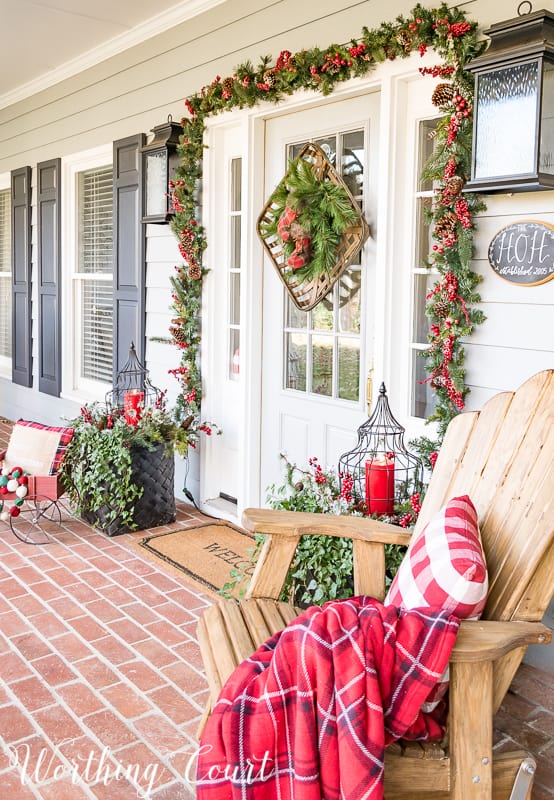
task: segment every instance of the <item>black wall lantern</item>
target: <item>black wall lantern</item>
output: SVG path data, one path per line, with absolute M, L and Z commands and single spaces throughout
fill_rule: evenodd
M 475 99 L 472 172 L 471 181 L 466 184 L 466 190 L 482 192 L 510 192 L 554 188 L 554 13 L 544 10 L 531 13 L 531 2 L 521 2 L 518 8 L 520 16 L 494 25 L 485 32 L 492 39 L 486 52 L 471 61 L 466 68 L 475 74 Z M 530 13 L 521 13 L 525 8 Z
M 143 171 L 143 199 L 142 222 L 163 224 L 168 222 L 172 217 L 169 182 L 174 177 L 179 161 L 177 150 L 180 135 L 184 132 L 180 123 L 174 123 L 170 114 L 167 122 L 154 127 L 151 131 L 154 135 L 151 141 L 142 147 Z

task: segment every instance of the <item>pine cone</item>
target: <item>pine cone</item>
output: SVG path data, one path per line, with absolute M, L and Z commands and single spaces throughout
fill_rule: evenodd
M 433 305 L 432 310 L 436 317 L 443 319 L 449 315 L 450 307 L 448 302 L 443 300 L 439 300 Z
M 196 264 L 190 264 L 188 271 L 188 277 L 193 280 L 197 280 L 201 278 L 202 272 L 200 265 Z
M 269 88 L 273 88 L 276 83 L 276 73 L 274 69 L 267 69 L 263 74 L 263 81 Z
M 234 79 L 231 77 L 226 77 L 222 82 L 222 90 L 225 95 L 231 95 L 234 87 Z
M 194 420 L 194 416 L 193 415 L 189 415 L 189 416 L 185 418 L 181 424 L 181 428 L 186 431 L 191 425 Z
M 407 53 L 411 49 L 412 39 L 408 31 L 404 30 L 400 30 L 397 35 L 396 38 L 398 42 L 404 49 Z
M 454 98 L 455 90 L 451 84 L 443 83 L 437 85 L 432 95 L 431 100 L 434 105 L 438 107 L 442 107 L 450 104 Z
M 430 381 L 430 386 L 434 389 L 443 387 L 447 384 L 445 378 L 440 375 L 438 375 Z
M 434 232 L 437 238 L 441 239 L 454 233 L 457 223 L 457 216 L 452 212 L 446 212 L 437 222 L 435 225 Z
M 460 194 L 464 185 L 464 181 L 462 177 L 455 175 L 448 180 L 445 187 L 448 191 L 448 192 L 453 198 Z
M 187 344 L 187 339 L 182 327 L 170 326 L 169 330 L 175 341 L 179 344 L 183 345 Z

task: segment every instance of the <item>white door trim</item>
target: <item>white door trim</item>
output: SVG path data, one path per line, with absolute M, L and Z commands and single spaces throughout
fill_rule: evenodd
M 241 347 L 242 414 L 239 421 L 241 449 L 238 503 L 236 515 L 239 519 L 244 507 L 261 505 L 265 503 L 264 489 L 260 487 L 262 338 L 263 249 L 255 230 L 257 216 L 264 203 L 264 133 L 266 120 L 378 90 L 381 97 L 379 174 L 378 178 L 379 194 L 376 228 L 377 293 L 384 301 L 376 305 L 375 334 L 375 377 L 398 388 L 398 377 L 392 369 L 393 344 L 391 340 L 389 319 L 394 311 L 394 268 L 403 256 L 404 248 L 398 241 L 398 226 L 408 222 L 397 217 L 396 208 L 406 208 L 401 201 L 406 192 L 405 182 L 399 178 L 395 157 L 400 137 L 397 127 L 401 104 L 408 83 L 420 78 L 419 69 L 437 62 L 436 54 L 429 52 L 422 58 L 415 54 L 406 59 L 382 63 L 370 75 L 337 85 L 332 94 L 326 97 L 306 90 L 284 99 L 278 104 L 263 103 L 254 108 L 227 112 L 206 120 L 205 140 L 207 147 L 204 168 L 203 201 L 203 221 L 209 239 L 204 261 L 208 269 L 212 268 L 210 244 L 214 222 L 214 205 L 217 194 L 217 175 L 210 166 L 210 147 L 217 129 L 241 125 L 243 133 L 242 143 L 246 263 L 241 290 L 241 320 L 243 325 Z M 218 283 L 208 275 L 204 285 L 202 311 L 202 364 L 204 386 L 215 385 L 209 346 L 215 341 L 216 320 L 211 312 Z M 210 470 L 215 468 L 212 443 L 202 444 L 200 463 L 201 508 L 209 512 L 214 510 L 206 502 L 203 486 L 207 485 Z M 202 409 L 202 418 L 210 418 L 210 394 L 208 390 Z M 434 80 L 428 76 L 429 90 L 431 95 Z

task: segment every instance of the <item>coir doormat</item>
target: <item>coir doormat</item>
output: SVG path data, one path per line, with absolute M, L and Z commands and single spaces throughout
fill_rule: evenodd
M 202 588 L 217 592 L 232 580 L 230 574 L 233 569 L 250 576 L 254 567 L 251 557 L 256 547 L 256 542 L 253 536 L 227 522 L 216 522 L 147 537 L 140 541 L 139 545 L 155 556 L 181 571 Z

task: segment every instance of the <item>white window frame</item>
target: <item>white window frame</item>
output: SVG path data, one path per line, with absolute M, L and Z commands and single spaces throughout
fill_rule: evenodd
M 111 381 L 107 383 L 81 378 L 81 331 L 78 313 L 79 302 L 75 292 L 78 282 L 78 275 L 75 268 L 78 262 L 78 176 L 80 172 L 111 166 L 113 162 L 113 145 L 109 144 L 66 157 L 62 161 L 62 272 L 63 276 L 62 295 L 62 329 L 64 334 L 62 338 L 62 397 L 82 402 L 102 401 L 107 391 L 111 390 Z M 106 274 L 105 279 L 111 280 Z M 102 281 L 102 276 L 97 277 Z
M 12 360 L 11 358 L 0 354 L 0 376 L 11 378 L 12 370 Z M 11 180 L 10 173 L 0 173 L 0 191 L 11 190 Z M 13 276 L 13 264 L 12 266 L 12 278 Z M 11 227 L 11 217 L 9 223 Z

